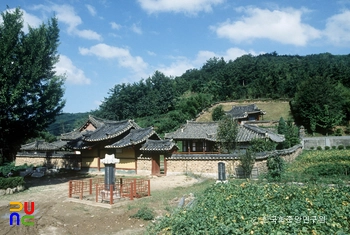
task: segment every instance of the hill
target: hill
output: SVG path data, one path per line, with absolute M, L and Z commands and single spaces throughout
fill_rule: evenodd
M 267 114 L 263 116 L 263 120 L 265 120 L 278 121 L 282 116 L 285 120 L 292 119 L 291 113 L 290 110 L 289 102 L 285 101 L 271 100 L 267 101 L 255 100 L 247 100 L 245 101 L 222 102 L 217 103 L 208 109 L 208 110 L 201 113 L 196 119 L 196 121 L 206 122 L 208 121 L 212 121 L 212 111 L 216 106 L 221 105 L 223 106 L 223 110 L 225 111 L 229 111 L 232 107 L 233 106 L 241 106 L 251 104 L 255 104 L 259 107 L 257 108 L 264 110 Z
M 87 120 L 88 118 L 89 113 L 87 112 L 85 113 L 63 113 L 59 115 L 56 117 L 56 121 L 50 125 L 47 129 L 47 131 L 51 134 L 55 136 L 59 136 L 60 134 L 72 131 L 76 128 L 83 124 L 83 122 Z

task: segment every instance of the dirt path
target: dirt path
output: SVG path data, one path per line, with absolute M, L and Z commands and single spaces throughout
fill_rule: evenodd
M 29 185 L 31 185 L 29 189 L 23 192 L 0 197 L 0 213 L 1 217 L 0 222 L 0 234 L 12 234 L 19 235 L 28 234 L 53 235 L 82 234 L 87 235 L 94 234 L 118 234 L 122 235 L 133 234 L 143 234 L 147 225 L 146 221 L 129 218 L 138 210 L 128 210 L 127 206 L 115 207 L 109 209 L 67 201 L 68 195 L 68 181 L 72 178 L 62 177 L 61 178 L 45 179 L 30 179 Z M 35 226 L 14 225 L 9 226 L 9 201 L 17 201 L 21 202 L 30 201 L 35 201 L 35 209 L 34 216 Z M 189 186 L 199 181 L 183 175 L 174 176 L 156 177 L 151 178 L 151 192 L 159 190 L 167 190 L 171 188 L 182 186 L 182 187 Z

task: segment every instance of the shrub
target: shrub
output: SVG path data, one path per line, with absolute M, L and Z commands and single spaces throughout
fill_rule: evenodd
M 342 136 L 343 134 L 343 130 L 341 128 L 337 128 L 335 132 L 335 136 Z
M 348 144 L 345 148 L 348 150 L 350 150 L 350 146 Z
M 221 105 L 219 105 L 215 107 L 212 112 L 212 120 L 214 121 L 218 121 L 222 119 L 225 115 L 225 113 L 223 109 L 223 106 Z
M 314 149 L 313 145 L 312 147 L 310 147 L 311 150 L 315 150 Z
M 332 149 L 336 149 L 336 146 L 332 146 Z
M 131 218 L 134 218 L 146 220 L 153 220 L 155 216 L 154 215 L 154 211 L 151 209 L 147 207 L 142 207 L 144 208 L 139 209 L 136 214 L 132 215 Z
M 325 150 L 329 150 L 330 148 L 330 146 L 325 146 Z
M 317 146 L 317 150 L 322 150 L 322 147 L 321 146 Z
M 328 176 L 347 175 L 350 171 L 350 164 L 334 163 L 329 162 L 327 163 L 323 163 L 316 165 L 311 166 L 305 169 L 305 173 L 315 176 Z
M 24 185 L 25 181 L 24 181 L 23 177 L 11 177 L 9 178 L 0 178 L 0 189 L 3 189 L 12 188 L 16 187 L 20 185 Z
M 278 155 L 272 155 L 268 157 L 267 161 L 267 165 L 268 171 L 267 175 L 270 180 L 279 180 L 285 168 L 285 163 L 283 159 Z
M 338 148 L 339 150 L 343 150 L 344 148 L 344 146 L 343 145 L 339 145 Z

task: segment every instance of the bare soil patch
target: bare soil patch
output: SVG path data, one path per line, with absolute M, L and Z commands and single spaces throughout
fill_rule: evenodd
M 16 234 L 20 235 L 24 234 L 59 235 L 75 234 L 79 235 L 100 234 L 118 234 L 122 235 L 133 234 L 143 234 L 146 230 L 147 225 L 152 222 L 139 219 L 130 218 L 130 216 L 136 213 L 139 208 L 135 208 L 135 204 L 139 199 L 132 201 L 124 201 L 123 205 L 109 209 L 67 201 L 68 195 L 68 181 L 72 179 L 78 179 L 80 176 L 61 176 L 57 177 L 30 178 L 26 180 L 30 188 L 22 192 L 11 195 L 5 195 L 0 198 L 0 213 L 1 217 L 0 222 L 1 229 L 0 234 Z M 17 201 L 21 202 L 30 201 L 35 201 L 35 226 L 14 226 L 9 226 L 9 201 Z M 185 175 L 172 176 L 154 177 L 150 178 L 151 186 L 151 194 L 161 191 L 168 191 L 177 187 L 188 187 L 200 181 L 199 180 Z M 154 208 L 158 215 L 165 213 L 157 208 Z M 174 195 L 174 197 L 180 197 L 183 195 Z

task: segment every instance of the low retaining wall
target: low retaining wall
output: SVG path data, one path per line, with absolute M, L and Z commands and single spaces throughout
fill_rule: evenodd
M 334 146 L 339 147 L 337 146 L 343 145 L 344 147 L 349 146 L 350 146 L 350 136 L 333 136 L 329 137 L 313 137 L 303 138 L 302 142 L 304 149 L 308 150 L 313 149 L 311 148 L 317 149 L 317 147 L 322 147 L 320 148 L 325 149 L 325 146 L 329 146 L 331 149 L 333 145 Z
M 228 176 L 239 177 L 243 177 L 242 172 L 240 168 L 240 163 L 239 156 L 231 154 L 174 154 L 169 158 L 167 160 L 167 175 L 190 173 L 197 174 L 208 177 L 212 177 L 214 178 L 218 177 L 218 163 L 221 162 L 225 163 L 226 173 Z M 257 178 L 261 174 L 267 172 L 267 165 L 266 165 L 268 156 L 275 154 L 279 155 L 287 162 L 294 161 L 297 156 L 302 152 L 302 145 L 297 145 L 293 147 L 288 149 L 271 151 L 272 152 L 261 153 L 257 154 L 256 161 L 254 165 L 252 178 Z
M 17 166 L 27 164 L 27 165 L 40 166 L 44 166 L 56 168 L 67 168 L 65 169 L 81 168 L 81 158 L 76 155 L 59 155 L 55 156 L 55 155 L 51 156 L 41 155 L 33 155 L 17 154 L 15 162 L 16 167 Z

